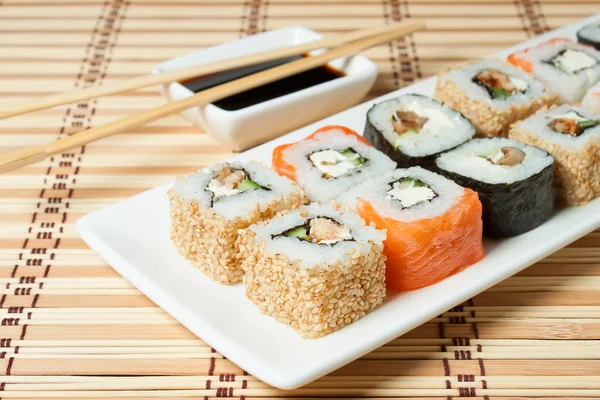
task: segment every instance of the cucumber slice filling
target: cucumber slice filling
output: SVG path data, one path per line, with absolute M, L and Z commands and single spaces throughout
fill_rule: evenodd
M 278 235 L 273 235 L 272 238 L 279 236 L 290 237 L 309 242 L 321 245 L 334 245 L 342 241 L 350 241 L 354 240 L 348 227 L 340 223 L 329 217 L 322 216 L 309 219 L 303 224 L 296 226 L 285 231 Z
M 269 188 L 261 185 L 252 180 L 244 169 L 237 169 L 226 166 L 212 178 L 205 189 L 212 194 L 212 201 L 211 206 L 217 201 L 223 198 L 239 194 L 247 191 L 260 189 L 269 191 Z

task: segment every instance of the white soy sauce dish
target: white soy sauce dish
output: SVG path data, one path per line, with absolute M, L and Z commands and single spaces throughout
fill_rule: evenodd
M 342 73 L 340 77 L 275 98 L 237 109 L 226 109 L 213 104 L 200 105 L 189 109 L 181 113 L 186 119 L 208 133 L 222 144 L 235 151 L 242 151 L 260 144 L 315 121 L 348 108 L 358 103 L 367 93 L 374 83 L 377 76 L 377 65 L 365 57 L 358 55 L 334 60 L 327 65 Z M 322 39 L 322 35 L 303 27 L 287 27 L 282 29 L 268 31 L 168 60 L 154 67 L 152 72 L 155 74 L 241 56 L 299 44 Z M 161 91 L 168 101 L 174 101 L 189 97 L 196 93 L 180 82 L 161 85 Z M 320 50 L 308 54 L 319 54 Z

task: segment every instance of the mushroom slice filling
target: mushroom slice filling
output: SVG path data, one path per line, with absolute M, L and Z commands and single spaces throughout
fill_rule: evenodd
M 418 133 L 423 127 L 428 120 L 428 118 L 419 116 L 416 112 L 412 111 L 405 111 L 399 110 L 393 113 L 392 124 L 393 127 L 396 132 L 401 135 L 408 132 Z
M 339 242 L 346 241 L 353 241 L 354 239 L 351 233 L 350 228 L 328 217 L 323 217 L 310 218 L 303 224 L 287 230 L 276 236 L 295 237 L 295 238 L 317 244 L 334 245 Z
M 488 68 L 481 71 L 472 78 L 473 82 L 486 89 L 489 95 L 493 99 L 506 99 L 512 95 L 518 93 L 524 93 L 528 88 L 527 82 L 523 80 L 507 74 L 498 70 Z
M 552 58 L 545 62 L 564 72 L 572 74 L 591 67 L 597 64 L 599 60 L 597 60 L 585 52 L 580 50 L 570 49 L 564 49 Z
M 594 127 L 600 123 L 600 120 L 588 119 L 577 112 L 573 110 L 570 110 L 564 114 L 555 117 L 549 122 L 549 127 L 556 132 L 570 135 L 576 137 L 584 133 L 586 129 Z
M 478 156 L 485 159 L 491 163 L 491 164 L 511 167 L 516 165 L 521 164 L 525 157 L 525 153 L 521 149 L 514 147 L 505 146 L 500 148 L 501 149 L 494 150 L 486 154 L 479 154 Z
M 419 179 L 410 177 L 404 177 L 390 183 L 390 188 L 387 192 L 387 199 L 398 201 L 403 208 L 408 208 L 421 203 L 430 201 L 439 195 L 428 185 Z
M 225 167 L 216 174 L 214 178 L 210 180 L 205 190 L 206 190 L 212 193 L 212 201 L 214 202 L 226 197 L 238 194 L 246 191 L 260 189 L 271 190 L 263 186 L 262 186 L 251 179 L 246 171 L 242 169 L 236 169 L 229 167 Z
M 340 151 L 329 149 L 315 152 L 309 155 L 308 158 L 313 165 L 322 173 L 323 178 L 327 179 L 336 178 L 345 175 L 358 168 L 366 164 L 367 160 L 352 148 L 348 148 Z

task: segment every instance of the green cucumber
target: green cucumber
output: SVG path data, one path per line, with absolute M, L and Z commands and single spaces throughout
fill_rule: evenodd
M 505 99 L 507 98 L 512 94 L 503 88 L 496 88 L 490 87 L 488 89 L 492 98 L 494 99 L 498 99 L 500 98 Z
M 357 154 L 357 153 L 350 148 L 348 148 L 346 149 L 341 151 L 338 153 L 347 158 L 350 158 Z
M 401 179 L 398 185 L 399 190 L 400 189 L 406 189 L 412 187 L 426 187 L 427 185 L 423 182 L 418 179 L 409 177 L 406 178 L 402 179 Z
M 284 233 L 284 236 L 291 237 L 295 237 L 301 239 L 306 239 L 308 238 L 307 229 L 303 226 L 299 226 L 297 227 L 289 230 Z
M 361 157 L 359 156 L 355 158 L 348 161 L 353 165 L 356 166 L 362 166 L 364 163 L 364 159 Z
M 581 120 L 576 122 L 578 127 L 583 129 L 595 126 L 599 124 L 600 122 L 599 120 Z
M 493 157 L 499 152 L 499 149 L 493 149 L 488 152 L 479 154 L 477 154 L 478 157 L 486 159 Z
M 552 61 L 552 64 L 558 69 L 566 73 L 570 73 L 568 69 L 560 60 L 556 59 Z
M 243 192 L 248 190 L 252 190 L 261 188 L 261 186 L 253 181 L 249 179 L 246 179 L 238 184 L 237 188 L 239 192 Z
M 338 153 L 345 157 L 348 162 L 355 166 L 362 166 L 365 162 L 361 155 L 350 148 L 343 150 Z M 343 161 L 339 161 L 335 164 L 342 162 Z

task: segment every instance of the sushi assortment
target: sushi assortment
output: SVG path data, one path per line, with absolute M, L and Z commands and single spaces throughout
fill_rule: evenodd
M 215 281 L 226 284 L 244 282 L 247 297 L 264 313 L 287 325 L 306 338 L 319 338 L 355 321 L 385 301 L 386 291 L 409 291 L 432 285 L 480 261 L 485 255 L 483 237 L 506 238 L 524 234 L 551 219 L 557 202 L 567 206 L 582 205 L 600 195 L 600 51 L 600 26 L 596 22 L 578 31 L 579 44 L 566 39 L 555 39 L 508 56 L 508 63 L 494 58 L 465 64 L 439 74 L 434 97 L 406 94 L 380 102 L 367 111 L 363 136 L 344 126 L 325 126 L 300 141 L 279 146 L 272 152 L 272 169 L 256 162 L 218 164 L 179 179 L 169 193 L 171 208 L 171 237 L 180 254 Z

